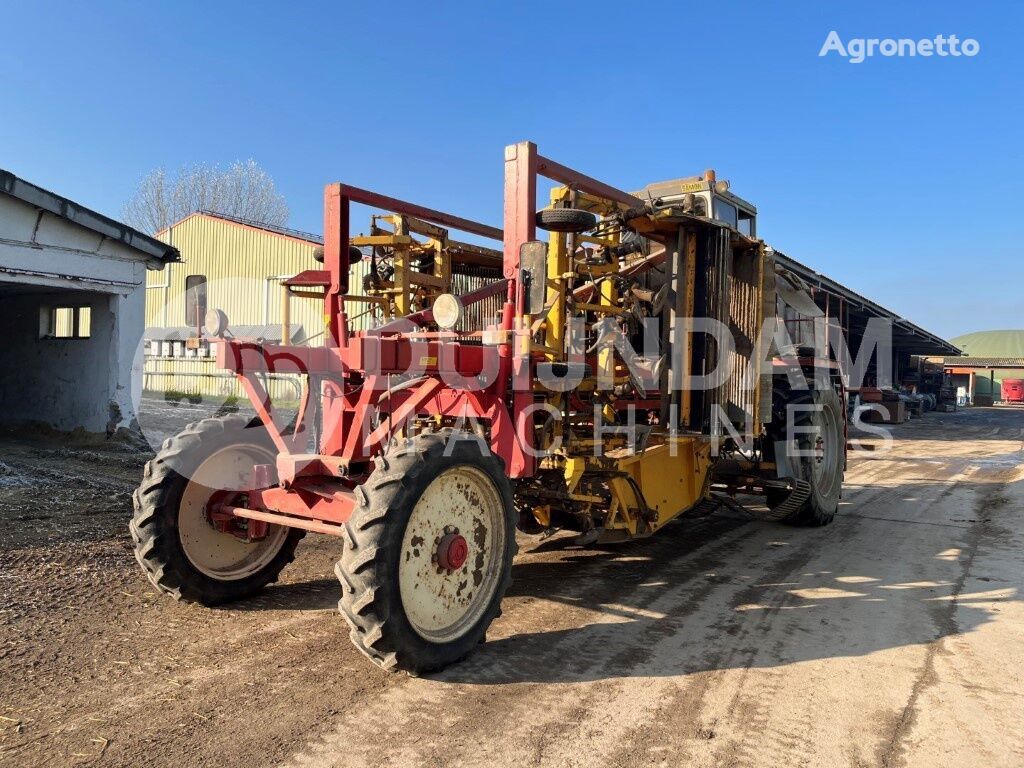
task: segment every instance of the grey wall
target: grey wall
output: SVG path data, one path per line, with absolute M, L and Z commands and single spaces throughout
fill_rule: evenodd
M 4 331 L 0 348 L 0 421 L 11 424 L 35 421 L 47 423 L 57 429 L 66 430 L 82 427 L 91 432 L 104 432 L 110 419 L 110 377 L 108 367 L 116 322 L 111 295 L 79 292 L 61 292 L 35 295 L 13 294 L 0 297 L 0 326 Z M 91 307 L 91 336 L 87 339 L 40 339 L 40 308 L 51 304 Z
M 141 391 L 142 373 L 141 339 L 143 335 L 146 269 L 162 266 L 158 262 L 122 242 L 111 241 L 96 233 L 6 195 L 0 194 L 0 409 L 0 422 L 8 424 L 39 420 L 61 430 L 83 429 L 100 433 L 132 423 Z M 46 304 L 65 306 L 79 304 L 91 307 L 91 335 L 90 339 L 39 339 L 39 309 Z

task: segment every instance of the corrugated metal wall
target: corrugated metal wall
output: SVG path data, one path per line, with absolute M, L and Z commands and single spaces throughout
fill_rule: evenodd
M 186 326 L 185 307 L 185 280 L 187 275 L 205 275 L 207 279 L 207 306 L 224 309 L 233 325 L 279 324 L 281 317 L 281 294 L 280 279 L 319 266 L 313 258 L 314 243 L 280 235 L 200 214 L 189 217 L 160 235 L 159 239 L 179 248 L 184 262 L 168 265 L 163 272 L 147 272 L 146 328 Z M 313 334 L 322 329 L 322 311 L 317 302 L 310 300 L 292 300 L 292 323 L 302 324 L 307 334 Z

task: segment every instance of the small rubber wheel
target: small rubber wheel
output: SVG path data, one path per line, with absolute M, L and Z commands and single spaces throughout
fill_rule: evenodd
M 594 229 L 597 225 L 597 218 L 592 212 L 571 208 L 552 208 L 538 211 L 536 215 L 536 224 L 539 228 L 549 231 L 575 233 L 580 233 Z
M 343 589 L 338 608 L 350 626 L 350 639 L 360 651 L 382 668 L 420 673 L 439 670 L 469 655 L 482 641 L 490 624 L 499 613 L 501 600 L 510 582 L 512 561 L 516 551 L 515 534 L 516 515 L 503 461 L 470 435 L 446 430 L 417 436 L 394 445 L 381 457 L 365 483 L 357 488 L 358 507 L 346 524 L 345 547 L 335 570 Z
M 135 544 L 135 556 L 151 583 L 159 590 L 183 601 L 213 605 L 249 597 L 276 579 L 283 568 L 294 559 L 295 548 L 305 531 L 271 524 L 265 536 L 251 541 L 232 533 L 218 531 L 207 518 L 207 507 L 214 495 L 227 500 L 232 494 L 245 495 L 255 464 L 273 464 L 278 452 L 261 422 L 237 415 L 198 421 L 165 442 L 157 455 L 146 465 L 143 481 L 133 496 L 134 514 L 129 527 Z

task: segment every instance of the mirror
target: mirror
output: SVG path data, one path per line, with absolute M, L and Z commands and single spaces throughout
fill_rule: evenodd
M 541 241 L 530 241 L 523 244 L 520 249 L 520 278 L 524 295 L 524 313 L 530 315 L 536 315 L 543 311 L 546 296 L 547 244 Z

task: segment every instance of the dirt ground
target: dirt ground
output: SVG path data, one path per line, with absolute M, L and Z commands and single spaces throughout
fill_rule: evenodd
M 528 765 L 987 766 L 1024 764 L 1024 410 L 991 408 L 928 416 L 897 428 L 893 452 L 865 452 L 852 457 L 840 516 L 831 527 L 811 530 L 751 522 L 734 513 L 674 524 L 653 539 L 599 552 L 571 548 L 564 540 L 523 538 L 504 612 L 475 656 L 439 675 L 419 678 L 381 673 L 354 650 L 335 607 L 339 587 L 331 571 L 341 545 L 326 537 L 307 537 L 281 582 L 250 602 L 212 610 L 157 597 L 133 561 L 126 524 L 144 453 L 110 444 L 65 446 L 40 438 L 0 439 L 0 765 L 309 766 Z M 158 413 L 153 422 L 170 431 L 202 410 L 185 406 Z

